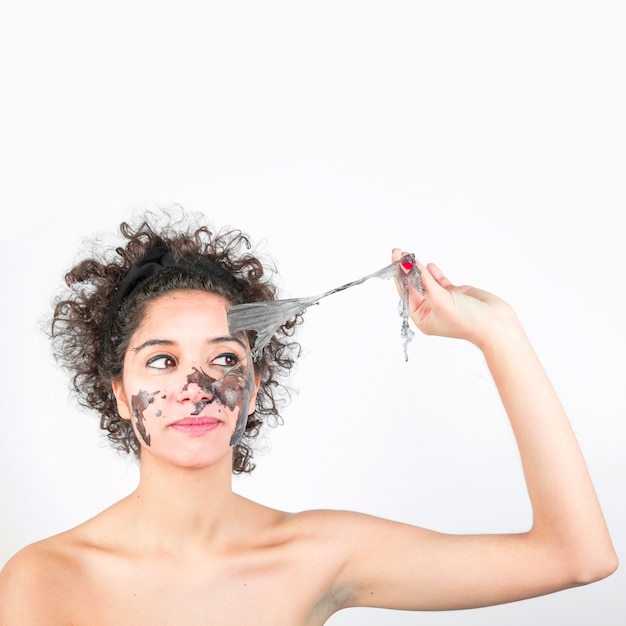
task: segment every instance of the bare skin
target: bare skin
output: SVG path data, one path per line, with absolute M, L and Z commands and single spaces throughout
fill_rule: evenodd
M 207 370 L 222 362 L 224 350 L 242 350 L 231 341 L 214 340 L 228 336 L 225 311 L 227 303 L 216 295 L 197 292 L 176 292 L 155 301 L 128 350 L 123 379 L 114 386 L 121 415 L 144 429 L 140 481 L 134 493 L 81 526 L 23 549 L 8 563 L 0 576 L 0 625 L 117 625 L 216 624 L 319 625 L 340 608 L 359 606 L 420 610 L 469 608 L 517 600 L 589 583 L 609 575 L 617 566 L 617 558 L 580 450 L 556 395 L 512 309 L 496 297 L 471 287 L 454 287 L 435 266 L 421 267 L 426 295 L 411 292 L 410 311 L 413 322 L 423 333 L 468 339 L 483 352 L 518 442 L 534 516 L 532 528 L 520 534 L 453 536 L 364 515 L 338 511 L 315 511 L 293 514 L 272 510 L 233 494 L 231 487 L 232 449 L 229 444 L 241 406 L 208 404 L 207 391 L 190 382 L 192 371 Z M 202 402 L 203 413 L 216 420 L 207 433 L 194 437 L 171 426 Z M 142 405 L 140 420 L 131 398 L 151 398 Z M 251 397 L 242 395 L 245 410 L 253 410 L 254 390 Z M 403 254 L 394 249 L 393 261 Z

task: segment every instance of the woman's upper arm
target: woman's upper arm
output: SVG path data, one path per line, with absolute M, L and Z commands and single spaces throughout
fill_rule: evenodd
M 411 610 L 441 610 L 469 608 L 498 604 L 545 594 L 592 581 L 579 579 L 573 565 L 568 563 L 566 546 L 561 549 L 543 541 L 531 533 L 492 535 L 448 535 L 409 525 L 358 514 L 347 514 L 342 524 L 344 564 L 337 585 L 344 590 L 345 606 L 363 606 Z

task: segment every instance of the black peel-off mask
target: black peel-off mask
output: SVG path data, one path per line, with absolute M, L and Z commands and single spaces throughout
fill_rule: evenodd
M 424 290 L 420 271 L 413 254 L 406 254 L 399 260 L 377 271 L 316 296 L 256 302 L 249 302 L 228 307 L 227 312 L 228 325 L 231 333 L 244 331 L 253 332 L 256 337 L 252 353 L 255 359 L 260 358 L 263 349 L 282 325 L 295 316 L 303 314 L 308 307 L 333 294 L 361 284 L 373 277 L 384 278 L 396 278 L 401 291 L 401 298 L 398 308 L 402 321 L 401 333 L 405 358 L 408 362 L 408 353 L 407 348 L 414 335 L 408 324 L 409 316 L 408 308 L 409 294 L 408 290 L 409 284 L 423 296 Z M 400 264 L 406 269 L 407 273 L 401 270 Z
M 186 390 L 190 384 L 196 384 L 209 397 L 195 403 L 195 408 L 191 415 L 199 415 L 205 407 L 213 402 L 226 407 L 233 412 L 238 409 L 237 421 L 229 443 L 231 447 L 238 444 L 246 428 L 248 416 L 248 409 L 254 388 L 254 379 L 250 356 L 246 355 L 246 362 L 241 362 L 226 371 L 222 377 L 217 379 L 196 368 L 187 378 L 187 385 L 182 389 Z
M 209 368 L 217 377 L 212 376 L 201 369 L 194 368 L 191 374 L 187 375 L 187 381 L 181 391 L 187 391 L 190 385 L 196 384 L 203 393 L 203 398 L 195 403 L 191 415 L 196 416 L 200 415 L 207 406 L 213 403 L 227 408 L 238 416 L 229 444 L 232 448 L 238 444 L 245 431 L 247 425 L 249 405 L 254 391 L 254 371 L 251 354 L 247 353 L 245 357 L 232 367 L 226 368 L 214 366 Z M 146 429 L 146 422 L 145 411 L 154 402 L 156 397 L 161 391 L 148 392 L 142 389 L 138 394 L 132 396 L 131 401 L 132 412 L 138 433 L 147 446 L 151 446 L 151 438 Z M 160 417 L 164 414 L 158 409 L 155 416 Z M 163 395 L 161 399 L 165 399 L 167 395 Z
M 145 420 L 144 412 L 154 400 L 154 398 L 159 392 L 150 393 L 142 390 L 137 395 L 133 395 L 131 399 L 132 412 L 136 422 L 136 427 L 141 437 L 147 446 L 151 446 L 151 439 L 145 428 Z

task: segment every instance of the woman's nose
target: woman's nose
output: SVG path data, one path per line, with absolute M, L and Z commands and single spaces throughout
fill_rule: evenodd
M 208 389 L 206 387 L 194 382 L 187 382 L 182 388 L 179 393 L 177 398 L 179 402 L 189 401 L 195 403 L 202 401 L 209 402 L 213 399 L 213 393 Z

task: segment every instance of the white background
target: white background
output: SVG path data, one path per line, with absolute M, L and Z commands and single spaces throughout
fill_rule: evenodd
M 626 554 L 626 430 L 623 213 L 626 163 L 625 13 L 621 1 L 401 2 L 218 2 L 111 0 L 107 3 L 4 1 L 0 13 L 0 175 L 2 299 L 2 373 L 0 457 L 0 564 L 25 544 L 78 524 L 133 489 L 137 474 L 134 464 L 110 451 L 99 434 L 96 418 L 75 408 L 39 325 L 85 237 L 111 232 L 136 209 L 174 204 L 205 213 L 212 225 L 241 227 L 277 262 L 284 296 L 311 295 L 387 265 L 392 246 L 408 248 L 424 261 L 436 261 L 454 282 L 475 284 L 508 299 L 518 311 L 564 403 L 584 451 L 620 556 Z M 528 527 L 530 515 L 514 443 L 481 356 L 468 344 L 418 335 L 404 363 L 393 284 L 376 280 L 329 298 L 310 311 L 299 336 L 304 348 L 284 426 L 269 431 L 254 475 L 234 481 L 238 492 L 286 511 L 322 507 L 354 509 L 451 532 L 517 531 Z M 589 587 L 499 607 L 434 615 L 357 609 L 335 615 L 329 624 L 520 625 L 617 626 L 626 623 L 625 569 Z

